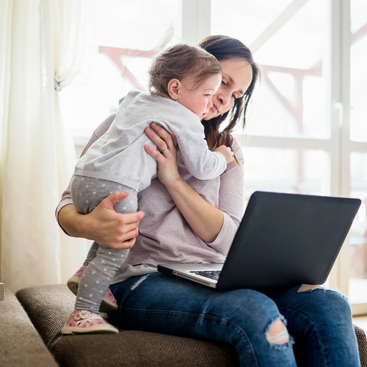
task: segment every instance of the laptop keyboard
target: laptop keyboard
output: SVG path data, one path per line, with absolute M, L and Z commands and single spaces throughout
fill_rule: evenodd
M 214 280 L 218 280 L 221 271 L 219 270 L 215 270 L 217 271 L 192 271 L 190 272 L 204 277 L 206 277 Z

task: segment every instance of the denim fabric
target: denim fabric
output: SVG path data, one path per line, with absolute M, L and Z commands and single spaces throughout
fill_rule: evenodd
M 322 366 L 346 366 L 351 367 L 360 366 L 358 346 L 352 322 L 352 316 L 350 307 L 346 298 L 338 292 L 323 288 L 318 288 L 306 291 L 299 291 L 300 287 L 290 289 L 269 291 L 265 292 L 277 305 L 279 310 L 284 316 L 288 322 L 287 327 L 289 332 L 295 340 L 294 349 L 298 367 L 309 366 L 317 367 Z
M 299 287 L 265 294 L 254 290 L 244 289 L 222 292 L 190 282 L 158 273 L 131 278 L 110 287 L 119 305 L 118 312 L 109 314 L 112 323 L 122 328 L 154 332 L 231 343 L 238 352 L 241 366 L 273 366 L 278 367 L 297 366 L 344 366 L 359 366 L 357 343 L 352 325 L 350 308 L 345 298 L 336 292 L 319 289 L 311 292 L 298 292 Z M 271 344 L 267 339 L 266 334 L 273 322 L 279 319 L 283 319 L 291 336 L 288 343 L 280 345 Z

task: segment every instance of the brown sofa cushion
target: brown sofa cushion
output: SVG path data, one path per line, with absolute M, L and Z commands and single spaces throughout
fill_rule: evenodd
M 361 367 L 367 367 L 367 344 L 366 335 L 364 331 L 359 327 L 355 325 L 354 324 L 354 329 L 356 334 L 359 350 L 360 359 L 361 363 Z
M 192 367 L 199 366 L 212 367 L 226 366 L 230 367 L 239 366 L 238 356 L 234 348 L 229 345 L 209 342 L 205 341 L 145 332 L 121 330 L 120 334 L 98 335 L 61 335 L 60 332 L 74 306 L 75 297 L 65 285 L 34 286 L 18 291 L 16 295 L 49 349 L 54 355 L 60 366 L 78 367 L 129 366 L 129 367 L 140 366 L 158 367 L 167 366 L 177 367 L 182 366 Z
M 43 342 L 15 295 L 5 289 L 5 299 L 0 302 L 0 367 L 16 367 L 20 366 L 35 367 L 58 367 L 53 357 L 47 349 Z

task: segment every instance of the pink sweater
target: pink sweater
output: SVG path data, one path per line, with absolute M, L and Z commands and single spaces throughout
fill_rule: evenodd
M 203 242 L 191 229 L 173 201 L 165 187 L 158 178 L 154 179 L 149 187 L 139 193 L 138 198 L 139 210 L 145 211 L 145 215 L 139 225 L 139 233 L 136 243 L 130 251 L 127 259 L 121 270 L 115 277 L 112 283 L 118 282 L 131 276 L 149 273 L 156 270 L 155 266 L 159 263 L 168 263 L 172 262 L 193 263 L 206 262 L 223 263 L 240 222 L 244 213 L 244 178 L 243 169 L 233 162 L 228 165 L 226 172 L 219 177 L 209 180 L 198 180 L 189 173 L 182 161 L 179 152 L 177 158 L 179 172 L 185 181 L 201 196 L 209 203 L 223 212 L 224 220 L 222 228 L 214 242 L 208 243 Z M 89 148 L 91 144 L 105 133 L 115 117 L 111 115 L 96 129 L 82 154 Z M 56 210 L 56 218 L 62 207 L 72 203 L 69 186 L 64 192 L 61 200 Z M 242 149 L 235 139 L 232 149 L 243 166 L 243 160 Z

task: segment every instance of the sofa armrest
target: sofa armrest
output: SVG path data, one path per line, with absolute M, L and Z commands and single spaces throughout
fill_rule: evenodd
M 0 302 L 0 366 L 7 367 L 57 367 L 57 364 L 51 354 L 47 349 L 26 313 L 13 293 L 5 289 L 5 295 L 4 300 Z
M 5 287 L 4 283 L 0 283 L 0 301 L 3 301 L 5 298 Z

